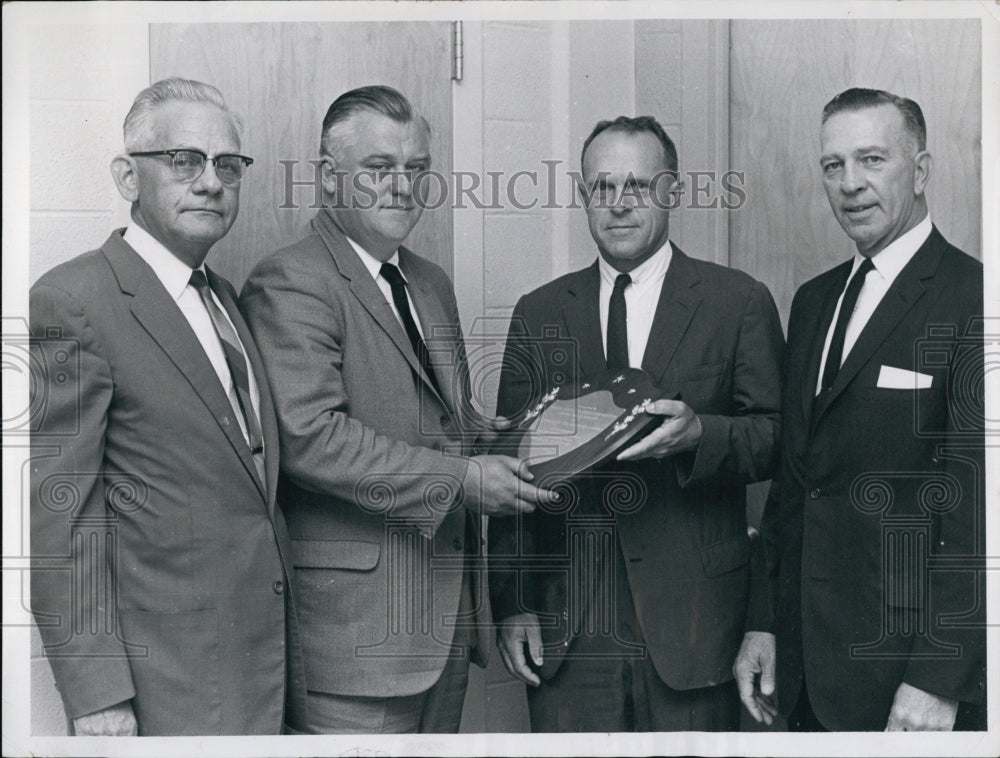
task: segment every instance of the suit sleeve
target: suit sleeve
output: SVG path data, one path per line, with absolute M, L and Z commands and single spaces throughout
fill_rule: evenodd
M 73 719 L 131 699 L 135 694 L 129 662 L 118 629 L 114 587 L 116 581 L 113 544 L 115 515 L 107 505 L 102 474 L 107 420 L 114 384 L 98 339 L 82 308 L 71 295 L 54 286 L 37 285 L 29 295 L 33 397 L 37 400 L 31 417 L 32 449 L 30 488 L 31 535 L 31 607 L 68 717 Z
M 918 634 L 902 679 L 910 685 L 940 696 L 967 702 L 980 702 L 986 697 L 985 522 L 986 499 L 984 475 L 985 460 L 984 385 L 984 345 L 982 335 L 974 325 L 982 312 L 982 300 L 964 326 L 965 338 L 958 340 L 953 352 L 949 373 L 949 404 L 947 425 L 935 458 L 942 463 L 945 478 L 958 483 L 959 498 L 951 507 L 945 506 L 938 517 L 937 534 L 930 547 L 929 594 L 929 634 Z M 955 655 L 943 654 L 942 646 L 954 646 Z
M 694 453 L 676 457 L 678 480 L 682 488 L 722 474 L 747 483 L 765 480 L 772 474 L 777 458 L 777 443 L 780 426 L 780 364 L 784 341 L 779 317 L 773 299 L 765 286 L 755 281 L 746 302 L 734 355 L 730 411 L 727 415 L 699 414 L 703 429 L 701 441 Z
M 469 464 L 467 457 L 449 456 L 427 447 L 412 445 L 377 432 L 350 415 L 350 402 L 341 369 L 345 358 L 343 319 L 321 280 L 288 255 L 268 259 L 254 273 L 242 292 L 241 305 L 265 366 L 273 397 L 279 426 L 281 470 L 302 488 L 334 496 L 348 503 L 358 503 L 358 485 L 373 472 L 384 474 L 392 489 L 388 507 L 395 516 L 422 520 L 433 513 L 433 525 L 421 530 L 427 538 L 440 526 L 450 508 L 460 503 L 460 487 Z M 436 502 L 434 508 L 427 508 L 426 499 L 445 492 L 450 502 Z
M 520 570 L 518 556 L 536 554 L 534 532 L 537 518 L 532 514 L 522 513 L 515 516 L 489 519 L 488 535 L 489 589 L 494 618 L 499 621 L 537 607 L 530 573 Z M 518 416 L 530 400 L 540 394 L 541 382 L 542 358 L 536 344 L 530 340 L 525 321 L 525 300 L 521 298 L 514 309 L 505 347 L 497 399 L 497 415 L 509 418 Z M 510 452 L 501 446 L 499 452 Z

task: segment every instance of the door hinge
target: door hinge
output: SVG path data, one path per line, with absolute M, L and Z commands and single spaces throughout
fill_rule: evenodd
M 452 24 L 452 71 L 451 78 L 455 81 L 462 81 L 463 76 L 464 56 L 464 47 L 462 21 L 454 21 Z

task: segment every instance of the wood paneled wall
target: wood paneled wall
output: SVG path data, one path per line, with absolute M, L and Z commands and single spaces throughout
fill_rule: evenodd
M 217 85 L 230 107 L 242 115 L 245 125 L 242 149 L 256 159 L 241 187 L 241 213 L 229 234 L 213 250 L 208 261 L 240 288 L 255 264 L 265 255 L 305 236 L 309 220 L 316 214 L 314 186 L 295 186 L 287 203 L 284 161 L 296 161 L 293 176 L 296 181 L 310 181 L 314 175 L 310 161 L 318 157 L 322 120 L 330 103 L 346 90 L 369 84 L 385 84 L 401 90 L 431 125 L 433 168 L 447 178 L 452 166 L 452 109 L 450 24 L 446 22 L 153 24 L 150 30 L 150 59 L 151 81 L 177 75 Z M 451 273 L 453 252 L 450 203 L 426 210 L 406 245 Z
M 981 258 L 981 22 L 971 19 L 895 20 L 731 21 L 731 168 L 746 172 L 746 205 L 731 215 L 730 265 L 745 270 L 770 286 L 785 322 L 796 287 L 854 254 L 854 247 L 834 219 L 823 190 L 819 165 L 819 131 L 822 108 L 834 95 L 852 86 L 879 88 L 913 99 L 921 105 L 928 127 L 928 148 L 934 160 L 928 195 L 932 219 L 948 240 L 973 256 Z

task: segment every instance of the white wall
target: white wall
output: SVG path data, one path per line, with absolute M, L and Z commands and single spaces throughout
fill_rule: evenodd
M 90 26 L 36 26 L 29 29 L 25 39 L 28 50 L 27 90 L 21 103 L 4 103 L 27 115 L 30 130 L 26 147 L 29 156 L 28 227 L 28 278 L 32 282 L 52 266 L 101 245 L 113 229 L 128 223 L 128 205 L 118 196 L 109 171 L 110 160 L 121 147 L 121 123 L 137 92 L 149 84 L 148 23 Z M 41 642 L 37 630 L 31 626 L 31 729 L 37 736 L 66 734 L 66 720 L 48 663 L 41 655 Z M 27 502 L 21 504 L 21 513 L 27 513 Z

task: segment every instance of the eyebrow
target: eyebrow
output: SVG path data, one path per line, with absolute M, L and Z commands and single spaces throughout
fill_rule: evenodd
M 888 147 L 880 145 L 869 145 L 856 148 L 849 153 L 852 155 L 857 155 L 874 152 L 890 153 L 892 151 Z M 828 153 L 820 156 L 820 162 L 839 158 L 840 153 Z
M 394 165 L 397 161 L 397 156 L 390 154 L 370 154 L 364 158 L 364 162 L 368 162 L 376 160 L 380 160 L 388 162 Z M 417 162 L 421 161 L 428 162 L 430 161 L 430 156 L 426 154 L 411 157 L 408 162 Z

